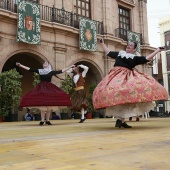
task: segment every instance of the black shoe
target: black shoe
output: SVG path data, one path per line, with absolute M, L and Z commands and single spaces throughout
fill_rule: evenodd
M 132 117 L 129 117 L 129 121 L 132 121 Z
M 126 128 L 132 128 L 132 126 L 127 125 L 125 122 L 121 124 L 121 127 Z
M 46 124 L 51 125 L 52 125 L 50 121 L 46 121 Z
M 43 125 L 45 123 L 41 121 L 39 124 L 39 125 Z
M 122 121 L 118 119 L 117 120 L 115 126 L 115 127 L 119 127 L 120 128 L 122 124 Z
M 85 117 L 84 119 L 81 119 L 79 123 L 83 123 L 85 121 Z

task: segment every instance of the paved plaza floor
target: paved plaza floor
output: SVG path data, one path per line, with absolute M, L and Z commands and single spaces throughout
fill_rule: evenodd
M 170 170 L 170 118 L 156 118 L 142 119 L 137 123 L 135 119 L 131 122 L 126 122 L 134 127 L 132 129 L 114 128 L 116 119 L 106 118 L 99 118 L 97 119 L 87 119 L 83 124 L 77 122 L 80 120 L 60 120 L 50 121 L 54 124 L 51 126 L 46 125 L 42 126 L 39 126 L 37 121 L 31 122 L 4 122 L 0 123 L 0 170 Z

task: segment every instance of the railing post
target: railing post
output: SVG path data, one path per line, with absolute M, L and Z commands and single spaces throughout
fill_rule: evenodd
M 53 23 L 55 19 L 54 18 L 54 12 L 55 8 L 53 4 L 52 11 L 52 21 Z
M 65 17 L 66 13 L 65 15 L 65 9 L 63 7 L 61 10 L 61 21 L 64 25 L 65 21 Z
M 74 27 L 74 14 L 75 13 L 71 12 L 71 26 Z
M 9 8 L 9 1 L 7 0 L 7 11 Z
M 101 23 L 101 34 L 104 35 L 104 29 L 103 20 Z

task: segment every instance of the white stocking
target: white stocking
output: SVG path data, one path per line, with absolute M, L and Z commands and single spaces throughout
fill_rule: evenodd
M 41 110 L 41 121 L 44 122 L 45 116 L 45 111 Z
M 125 118 L 121 118 L 122 123 L 126 122 L 125 121 Z
M 47 110 L 46 115 L 46 121 L 49 121 L 50 116 L 50 112 L 51 111 Z
M 84 119 L 84 108 L 82 108 L 81 111 L 81 119 Z

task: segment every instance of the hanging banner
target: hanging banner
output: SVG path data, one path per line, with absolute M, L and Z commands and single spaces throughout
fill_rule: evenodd
M 141 34 L 135 32 L 127 31 L 127 38 L 128 42 L 136 42 L 137 44 L 137 48 L 136 49 L 138 53 L 139 51 L 139 54 L 141 50 L 140 49 L 140 43 L 141 45 L 140 36 Z
M 96 51 L 97 51 L 97 38 L 96 25 L 96 21 L 90 20 L 86 18 L 79 17 L 79 35 L 80 33 L 79 38 L 79 46 L 81 50 Z
M 40 44 L 40 9 L 40 5 L 36 3 L 27 1 L 20 1 L 18 4 L 18 26 L 17 41 L 22 42 L 28 43 L 31 44 Z

